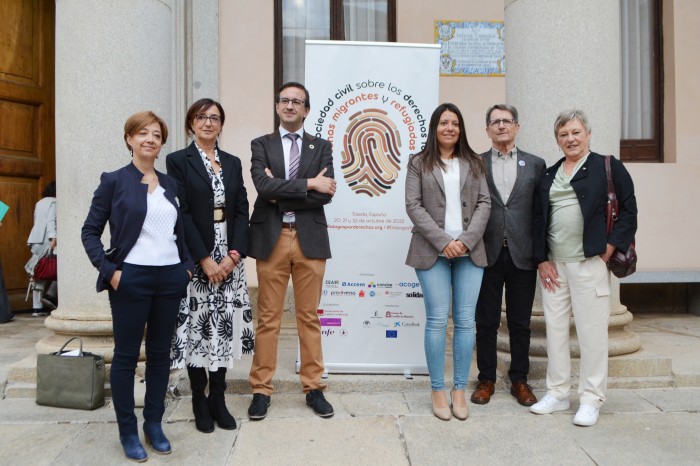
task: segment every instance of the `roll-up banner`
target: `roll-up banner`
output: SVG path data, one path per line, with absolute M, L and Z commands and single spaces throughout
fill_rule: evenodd
M 423 340 L 425 313 L 421 289 L 414 270 L 404 264 L 410 240 L 412 225 L 405 211 L 404 187 L 409 156 L 421 150 L 426 142 L 430 116 L 438 102 L 440 59 L 440 45 L 326 41 L 306 41 L 306 85 L 310 92 L 311 110 L 305 121 L 305 131 L 333 142 L 334 168 L 337 190 L 332 202 L 325 207 L 333 257 L 327 262 L 321 302 L 318 311 L 322 332 L 324 363 L 328 373 L 380 373 L 427 374 Z

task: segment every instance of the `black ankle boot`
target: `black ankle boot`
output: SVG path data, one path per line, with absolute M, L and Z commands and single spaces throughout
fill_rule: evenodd
M 226 369 L 221 368 L 215 372 L 209 372 L 209 388 L 210 386 L 209 403 L 210 411 L 212 416 L 220 428 L 227 430 L 232 430 L 236 429 L 236 422 L 227 409 L 225 403 L 226 380 L 225 382 Z
M 195 427 L 201 432 L 206 433 L 210 433 L 214 431 L 214 423 L 210 412 L 210 408 L 205 393 L 205 388 L 207 384 L 207 372 L 205 368 L 189 367 L 188 365 L 187 369 L 191 387 L 192 397 L 193 413 L 195 417 Z

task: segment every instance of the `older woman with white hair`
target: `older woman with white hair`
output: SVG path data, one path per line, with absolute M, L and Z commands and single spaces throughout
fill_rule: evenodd
M 610 277 L 606 264 L 616 247 L 626 251 L 633 239 L 637 228 L 637 209 L 632 178 L 619 160 L 611 158 L 611 171 L 619 206 L 619 216 L 612 230 L 608 235 L 606 225 L 607 185 L 605 157 L 590 151 L 591 129 L 585 114 L 580 109 L 560 113 L 554 125 L 555 138 L 565 156 L 546 171 L 541 180 L 536 196 L 533 235 L 535 261 L 538 265 L 546 327 L 548 360 L 546 382 L 548 393 L 529 409 L 536 414 L 547 414 L 568 409 L 571 374 L 569 339 L 570 314 L 574 315 L 581 356 L 579 387 L 580 404 L 573 423 L 580 426 L 593 426 L 597 421 L 601 405 L 605 402 L 608 370 L 608 323 L 610 311 Z

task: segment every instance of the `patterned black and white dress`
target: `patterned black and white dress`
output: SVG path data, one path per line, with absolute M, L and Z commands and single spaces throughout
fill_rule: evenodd
M 187 297 L 181 301 L 176 331 L 171 350 L 171 369 L 183 368 L 187 365 L 195 367 L 204 367 L 214 372 L 220 368 L 233 368 L 233 359 L 240 359 L 243 354 L 252 354 L 254 347 L 254 336 L 251 306 L 247 286 L 244 261 L 241 260 L 224 282 L 214 285 L 210 283 L 200 264 L 197 265 L 188 289 Z M 225 207 L 225 195 L 223 181 L 223 169 L 216 174 L 206 154 L 197 147 L 211 181 L 214 195 L 214 207 Z M 227 235 L 227 225 L 226 221 L 215 224 L 215 245 L 210 257 L 218 263 L 228 254 Z M 219 163 L 219 152 L 215 149 L 215 158 Z

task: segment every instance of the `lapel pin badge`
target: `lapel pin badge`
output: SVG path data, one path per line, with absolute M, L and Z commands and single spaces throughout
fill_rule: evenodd
M 309 147 L 310 149 L 314 149 L 314 145 L 312 144 L 310 144 Z
M 523 160 L 521 160 L 518 162 L 520 166 L 525 166 L 525 161 Z

